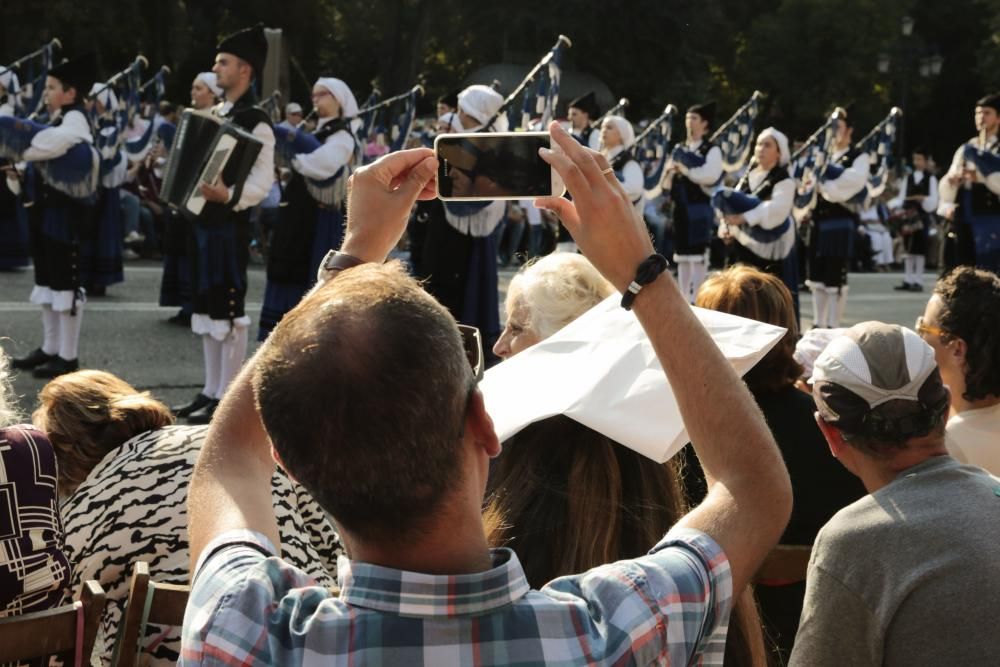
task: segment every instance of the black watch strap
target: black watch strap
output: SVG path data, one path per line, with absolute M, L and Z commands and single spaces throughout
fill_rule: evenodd
M 318 280 L 322 281 L 330 278 L 329 273 L 342 271 L 365 263 L 365 261 L 351 255 L 334 250 L 330 250 L 324 258 L 320 265 L 318 272 Z

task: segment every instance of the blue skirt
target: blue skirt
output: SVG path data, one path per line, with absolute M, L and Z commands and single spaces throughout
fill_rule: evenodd
M 847 217 L 842 218 L 833 218 L 814 220 L 814 228 L 816 236 L 817 255 L 821 257 L 840 258 L 853 258 L 854 240 L 856 232 L 854 219 Z
M 473 240 L 469 257 L 467 281 L 465 286 L 464 301 L 461 315 L 458 319 L 460 323 L 475 326 L 479 329 L 487 359 L 492 357 L 491 351 L 500 334 L 497 261 L 497 242 L 494 234 L 483 237 L 478 237 Z
M 264 341 L 288 311 L 295 307 L 314 282 L 316 273 L 322 261 L 330 249 L 339 249 L 343 239 L 343 213 L 333 208 L 317 208 L 316 217 L 316 229 L 312 244 L 309 277 L 309 283 L 280 282 L 269 279 L 266 285 L 263 303 L 259 320 L 258 341 Z
M 977 267 L 1000 274 L 1000 215 L 971 215 L 968 220 L 975 249 L 975 263 Z
M 123 226 L 123 217 L 121 207 L 120 188 L 101 188 L 97 216 L 94 224 L 88 232 L 81 235 L 81 281 L 86 286 L 105 286 L 124 282 L 122 252 Z

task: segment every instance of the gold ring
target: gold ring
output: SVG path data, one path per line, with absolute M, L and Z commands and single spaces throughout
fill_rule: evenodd
M 614 171 L 613 167 L 608 167 L 608 168 L 601 171 L 601 175 L 606 175 L 613 172 Z

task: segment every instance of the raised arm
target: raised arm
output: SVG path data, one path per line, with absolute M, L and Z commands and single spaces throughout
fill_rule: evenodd
M 768 427 L 748 390 L 701 325 L 669 275 L 663 272 L 656 281 L 643 288 L 635 300 L 634 310 L 648 336 L 673 388 L 683 420 L 704 468 L 709 485 L 707 498 L 677 524 L 706 532 L 723 547 L 732 568 L 734 590 L 742 590 L 781 535 L 791 513 L 791 487 L 784 464 Z M 580 146 L 554 122 L 549 130 L 562 152 L 544 152 L 545 159 L 560 173 L 574 199 L 544 198 L 537 205 L 556 211 L 585 254 L 610 282 L 623 292 L 631 282 L 639 264 L 654 252 L 648 234 L 614 175 L 600 173 L 608 167 L 604 157 Z
M 280 544 L 271 495 L 271 478 L 275 466 L 267 436 L 256 408 L 251 381 L 257 358 L 267 345 L 266 341 L 232 383 L 216 412 L 194 470 L 188 495 L 190 550 L 192 574 L 205 547 L 215 538 L 229 530 L 246 529 L 262 533 L 276 546 Z M 429 148 L 393 153 L 352 175 L 348 205 L 348 222 L 343 251 L 366 261 L 383 261 L 403 233 L 410 208 L 417 199 L 433 197 L 437 164 Z

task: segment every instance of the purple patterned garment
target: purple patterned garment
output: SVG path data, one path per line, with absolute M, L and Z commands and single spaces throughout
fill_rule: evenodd
M 53 448 L 46 435 L 28 424 L 0 429 L 0 617 L 40 611 L 58 606 L 65 595 L 69 573 L 68 561 L 64 553 L 64 532 L 58 508 L 56 459 Z

